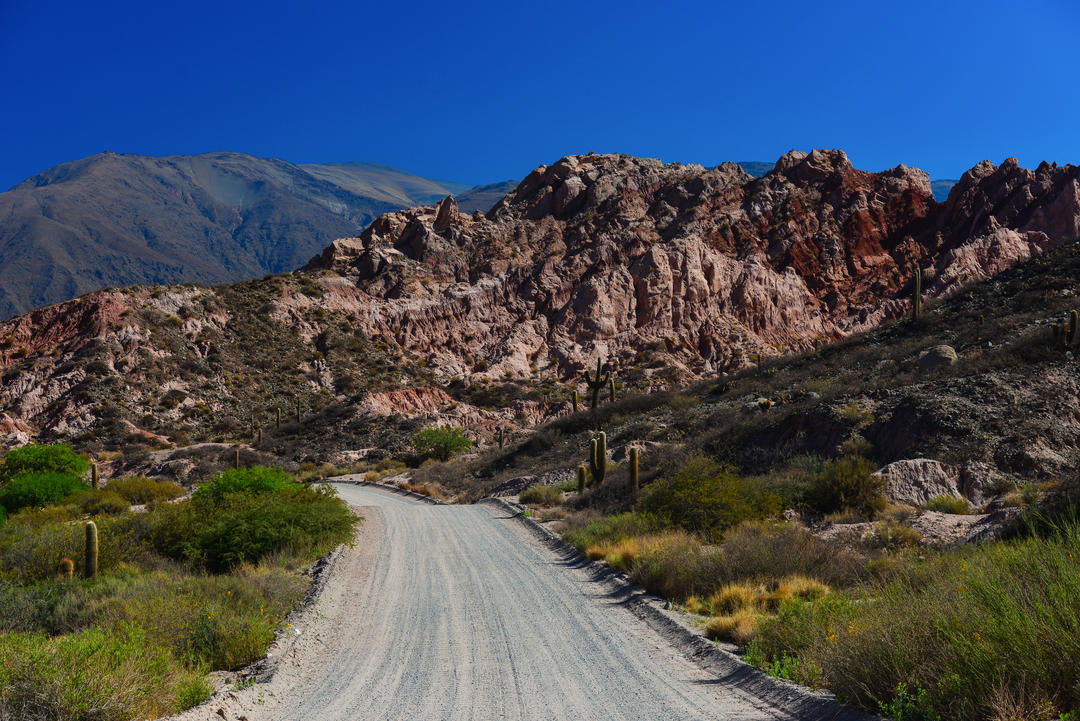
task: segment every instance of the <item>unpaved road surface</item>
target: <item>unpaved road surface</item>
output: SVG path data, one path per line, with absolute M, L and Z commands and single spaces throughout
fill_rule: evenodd
M 618 603 L 603 584 L 541 544 L 502 508 L 494 506 L 434 506 L 374 488 L 338 485 L 342 497 L 361 510 L 366 519 L 358 544 L 338 557 L 322 595 L 297 624 L 299 633 L 272 682 L 250 686 L 184 715 L 182 719 L 224 719 L 315 721 L 418 720 L 556 720 L 773 719 L 790 717 L 712 676 L 679 654 L 666 640 Z

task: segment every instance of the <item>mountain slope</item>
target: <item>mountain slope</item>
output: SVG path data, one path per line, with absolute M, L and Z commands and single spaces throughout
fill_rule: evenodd
M 624 391 L 643 390 L 760 364 L 761 358 L 812 347 L 908 313 L 912 273 L 921 267 L 927 297 L 944 296 L 1080 235 L 1080 168 L 1043 165 L 1031 172 L 1010 159 L 998 167 L 985 161 L 966 173 L 943 204 L 934 203 L 926 174 L 906 167 L 872 174 L 853 169 L 841 150 L 786 154 L 764 178 L 754 180 L 732 163 L 713 169 L 619 156 L 574 156 L 535 170 L 486 215 L 457 213 L 453 200 L 383 215 L 359 237 L 336 240 L 303 272 L 215 288 L 180 286 L 103 291 L 0 323 L 0 435 L 10 443 L 32 437 L 63 438 L 96 450 L 249 437 L 253 415 L 264 423 L 281 407 L 287 417 L 298 399 L 306 420 L 273 437 L 274 452 L 307 457 L 320 449 L 389 448 L 416 429 L 416 416 L 434 414 L 477 435 L 564 411 L 570 383 L 601 357 L 613 367 Z
M 105 153 L 50 168 L 0 195 L 0 318 L 111 285 L 182 282 L 219 283 L 293 270 L 335 238 L 358 233 L 382 212 L 435 201 L 469 186 L 424 179 L 387 166 L 364 163 L 298 165 L 236 153 L 216 153 L 192 156 L 151 157 Z

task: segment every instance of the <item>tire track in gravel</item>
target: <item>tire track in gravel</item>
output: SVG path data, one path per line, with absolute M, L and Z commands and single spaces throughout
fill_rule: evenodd
M 305 721 L 430 720 L 477 721 L 587 718 L 596 721 L 691 719 L 787 719 L 794 718 L 719 680 L 681 655 L 665 639 L 619 604 L 606 588 L 538 542 L 497 505 L 443 506 L 424 504 L 375 488 L 338 484 L 339 494 L 366 517 L 358 544 L 338 557 L 322 595 L 297 624 L 300 635 L 271 681 L 228 694 L 222 700 L 183 715 L 182 719 Z

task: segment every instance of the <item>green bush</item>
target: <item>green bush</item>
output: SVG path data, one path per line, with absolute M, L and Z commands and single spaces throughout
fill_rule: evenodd
M 175 482 L 151 479 L 141 476 L 134 476 L 109 480 L 104 489 L 116 493 L 132 504 L 142 505 L 158 501 L 171 500 L 184 495 L 184 488 Z
M 758 481 L 742 478 L 726 471 L 710 458 L 703 456 L 695 456 L 686 461 L 673 477 L 650 484 L 637 503 L 636 510 L 640 513 L 656 517 L 665 525 L 675 526 L 718 540 L 726 530 L 746 520 L 755 520 L 777 514 L 782 510 L 780 498 Z
M 0 504 L 0 529 L 4 526 L 7 520 L 7 513 L 5 508 Z
M 583 553 L 588 547 L 604 543 L 616 542 L 632 536 L 643 534 L 658 530 L 658 526 L 654 520 L 632 513 L 624 513 L 611 516 L 603 517 L 591 520 L 583 525 L 569 529 L 563 535 L 563 540 Z
M 547 507 L 558 505 L 562 503 L 563 497 L 561 492 L 556 487 L 545 485 L 535 485 L 528 488 L 520 494 L 519 499 L 520 503 L 537 505 Z
M 284 551 L 317 555 L 351 539 L 355 517 L 328 486 L 314 487 L 288 486 L 275 493 L 228 495 L 211 507 L 204 505 L 196 511 L 193 526 L 173 530 L 172 538 L 180 542 L 172 550 L 214 572 L 226 571 L 244 562 L 253 563 L 273 553 Z
M 219 473 L 211 480 L 201 485 L 195 493 L 196 498 L 209 496 L 218 501 L 227 494 L 240 493 L 272 493 L 283 489 L 293 481 L 292 477 L 280 468 L 256 466 L 236 469 L 228 469 Z
M 434 458 L 441 461 L 445 461 L 471 448 L 472 442 L 465 436 L 462 428 L 446 426 L 447 427 L 435 427 L 423 429 L 414 435 L 413 443 L 417 453 L 426 458 Z
M 23 472 L 7 481 L 0 489 L 0 505 L 12 513 L 26 507 L 39 507 L 60 501 L 74 492 L 86 488 L 85 484 L 70 474 L 53 471 L 28 471 Z
M 864 457 L 851 455 L 829 462 L 821 472 L 815 475 L 808 490 L 808 503 L 816 510 L 822 513 L 831 513 L 843 511 L 853 511 L 867 518 L 871 518 L 885 508 L 887 502 L 884 494 L 886 487 L 885 479 L 873 474 L 873 467 L 870 461 Z
M 79 493 L 71 498 L 72 505 L 78 514 L 95 516 L 104 515 L 116 515 L 130 510 L 130 503 L 117 493 L 104 489 L 89 489 Z
M 65 445 L 28 444 L 8 451 L 0 468 L 0 480 L 8 480 L 18 475 L 33 472 L 49 472 L 81 478 L 89 470 L 89 465 L 85 458 L 77 454 Z

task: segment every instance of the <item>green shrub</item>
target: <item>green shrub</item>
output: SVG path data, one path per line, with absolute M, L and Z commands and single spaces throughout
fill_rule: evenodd
M 562 503 L 563 497 L 561 492 L 556 487 L 545 485 L 535 485 L 528 488 L 520 494 L 519 499 L 520 503 L 537 505 L 547 507 L 558 505 Z
M 606 543 L 616 542 L 634 535 L 640 535 L 658 530 L 658 526 L 655 521 L 633 513 L 624 513 L 616 515 L 591 520 L 585 524 L 568 530 L 563 535 L 563 540 L 572 546 L 583 552 L 590 546 Z
M 313 487 L 288 486 L 275 493 L 251 494 L 231 494 L 211 508 L 202 507 L 197 513 L 193 528 L 173 529 L 172 538 L 180 542 L 172 551 L 203 565 L 213 572 L 225 571 L 244 562 L 253 563 L 273 553 L 284 551 L 317 555 L 351 539 L 355 517 L 328 486 Z
M 860 456 L 846 456 L 837 460 L 830 461 L 821 472 L 815 475 L 808 490 L 808 502 L 816 510 L 822 513 L 831 513 L 850 510 L 870 518 L 885 508 L 887 501 L 884 494 L 886 486 L 885 479 L 873 474 L 873 466 L 869 460 Z
M 79 479 L 88 471 L 89 465 L 85 458 L 77 454 L 65 445 L 28 444 L 8 451 L 0 468 L 0 480 L 8 480 L 20 474 L 32 472 L 49 472 L 69 475 Z
M 156 501 L 171 500 L 184 495 L 184 488 L 175 482 L 170 481 L 150 479 L 142 476 L 111 479 L 104 488 L 121 496 L 131 504 L 136 505 L 148 504 Z
M 10 513 L 26 507 L 39 507 L 60 501 L 75 491 L 87 488 L 84 483 L 69 474 L 53 471 L 29 471 L 23 472 L 7 481 L 0 489 L 0 504 Z
M 761 519 L 782 511 L 780 498 L 765 487 L 761 482 L 740 477 L 725 471 L 714 461 L 704 456 L 696 456 L 688 460 L 671 478 L 650 484 L 636 505 L 637 512 L 656 517 L 666 525 L 674 526 L 718 540 L 726 530 L 746 520 Z
M 199 702 L 209 697 L 210 688 L 199 672 L 187 669 L 170 656 L 166 648 L 146 643 L 145 633 L 136 627 L 116 631 L 95 629 L 53 638 L 40 634 L 19 633 L 0 636 L 0 718 L 23 719 L 71 719 L 77 721 L 105 719 L 156 718 L 181 711 L 180 698 L 186 703 Z
M 5 508 L 0 504 L 0 529 L 4 526 L 7 520 L 7 513 Z
M 272 493 L 283 489 L 294 480 L 290 475 L 280 468 L 255 466 L 236 469 L 228 469 L 219 473 L 211 480 L 201 485 L 194 494 L 197 498 L 209 496 L 218 501 L 227 494 L 240 493 Z
M 954 514 L 966 515 L 971 513 L 971 509 L 970 502 L 965 498 L 958 496 L 942 495 L 929 499 L 924 506 L 925 510 Z
M 472 442 L 465 436 L 462 428 L 447 426 L 445 427 L 435 427 L 423 429 L 415 434 L 413 440 L 414 447 L 417 453 L 426 458 L 434 458 L 441 461 L 445 461 L 471 448 Z
M 71 498 L 71 504 L 79 515 L 89 515 L 93 516 L 106 515 L 116 515 L 130 510 L 130 503 L 117 493 L 104 489 L 89 489 L 79 493 Z

